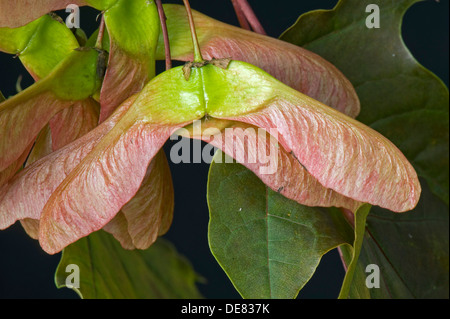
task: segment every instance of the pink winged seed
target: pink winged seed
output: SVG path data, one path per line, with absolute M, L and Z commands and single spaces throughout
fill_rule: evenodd
M 319 206 L 328 207 L 332 206 L 345 208 L 355 211 L 362 204 L 350 198 L 344 196 L 330 189 L 324 187 L 311 175 L 307 172 L 293 154 L 287 152 L 279 145 L 277 140 L 267 132 L 256 127 L 242 122 L 229 122 L 226 128 L 220 134 L 209 136 L 206 134 L 202 134 L 201 139 L 220 149 L 225 153 L 252 171 L 271 189 L 280 193 L 286 197 L 304 205 L 311 206 Z M 208 125 L 213 125 L 219 120 L 213 120 Z
M 42 248 L 49 253 L 56 253 L 69 244 L 105 226 L 117 213 L 137 192 L 145 176 L 149 163 L 163 145 L 175 128 L 143 123 L 135 123 L 128 127 L 123 127 L 116 125 L 64 180 L 54 191 L 42 211 L 39 237 Z
M 306 96 L 299 97 L 297 91 L 290 95 L 286 94 L 270 102 L 265 108 L 253 113 L 225 119 L 244 122 L 265 129 L 277 128 L 280 142 L 287 152 L 292 152 L 299 161 L 318 182 L 324 186 L 354 200 L 380 206 L 396 212 L 408 211 L 416 206 L 420 196 L 421 190 L 417 175 L 414 169 L 397 147 L 379 133 L 361 123 L 311 99 Z

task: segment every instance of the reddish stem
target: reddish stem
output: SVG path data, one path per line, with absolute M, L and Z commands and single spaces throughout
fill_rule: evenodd
M 267 34 L 259 21 L 250 5 L 247 0 L 236 0 L 241 9 L 251 26 L 253 30 L 257 33 L 265 35 Z
M 201 53 L 200 46 L 198 42 L 197 34 L 191 8 L 188 0 L 183 0 L 183 2 L 185 6 L 187 12 L 189 23 L 194 49 L 194 62 L 196 62 L 200 63 L 204 61 Z
M 103 49 L 103 47 L 102 43 L 105 27 L 104 15 L 102 13 L 100 23 L 98 35 L 96 41 L 95 48 L 99 49 Z
M 246 30 L 251 30 L 251 28 L 243 11 L 240 5 L 237 0 L 231 0 L 238 19 L 239 23 L 241 27 L 242 28 Z
M 165 50 L 165 54 L 166 70 L 168 70 L 172 68 L 171 54 L 170 47 L 169 37 L 167 27 L 166 21 L 167 19 L 162 5 L 161 0 L 156 0 L 156 3 L 160 20 L 161 24 L 164 41 Z

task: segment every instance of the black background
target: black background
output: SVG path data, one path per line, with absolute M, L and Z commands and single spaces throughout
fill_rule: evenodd
M 206 201 L 207 164 L 171 164 L 175 190 L 175 211 L 173 225 L 166 236 L 191 262 L 197 272 L 207 279 L 207 283 L 198 285 L 202 293 L 206 298 L 241 298 L 209 251 L 207 240 L 208 211 Z M 0 298 L 78 298 L 76 294 L 68 289 L 57 290 L 54 283 L 54 274 L 60 255 L 49 256 L 42 251 L 37 242 L 29 238 L 18 223 L 0 233 Z M 429 0 L 414 5 L 406 14 L 402 31 L 405 43 L 419 62 L 439 76 L 448 85 L 448 65 L 449 43 L 448 0 L 435 1 Z M 277 37 L 286 29 L 294 23 L 300 14 L 315 9 L 332 9 L 337 2 L 336 0 L 249 0 L 269 36 Z M 344 275 L 338 253 L 334 251 L 324 256 L 314 277 L 300 293 L 299 298 L 336 298 Z M 29 86 L 33 82 L 18 60 L 9 55 L 0 53 L 0 89 L 6 97 L 15 94 L 16 81 L 19 75 L 23 75 L 22 88 Z M 238 26 L 230 0 L 191 0 L 191 7 L 216 19 Z M 89 8 L 81 8 L 81 26 L 88 35 L 96 28 L 95 18 L 98 12 Z M 163 1 L 163 3 L 183 3 L 179 1 Z M 62 11 L 61 15 L 64 20 L 68 13 Z M 169 144 L 164 148 L 169 151 Z

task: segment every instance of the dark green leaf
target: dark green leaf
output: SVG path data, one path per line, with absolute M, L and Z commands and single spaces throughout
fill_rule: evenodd
M 62 258 L 55 275 L 56 285 L 60 288 L 66 286 L 66 280 L 70 273 L 66 271 L 66 267 L 71 264 L 79 266 L 80 282 L 80 289 L 74 289 L 82 298 L 89 299 L 129 299 L 133 298 L 146 299 L 179 298 L 202 298 L 194 283 L 199 279 L 185 258 L 179 255 L 171 244 L 161 238 L 147 250 L 124 250 L 116 240 L 108 233 L 100 231 L 88 236 L 69 246 L 63 250 Z
M 310 279 L 324 254 L 340 245 L 353 242 L 353 231 L 338 210 L 331 211 L 303 206 L 273 191 L 260 181 L 257 176 L 240 164 L 230 163 L 222 159 L 221 163 L 211 163 L 208 187 L 208 200 L 210 212 L 209 239 L 211 250 L 243 298 L 295 298 L 300 290 Z M 215 156 L 224 156 L 220 151 Z

